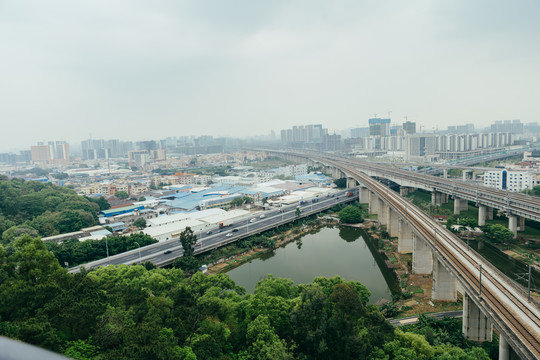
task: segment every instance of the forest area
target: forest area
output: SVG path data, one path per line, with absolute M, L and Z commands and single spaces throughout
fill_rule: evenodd
M 43 183 L 35 181 L 26 181 L 15 178 L 10 180 L 0 175 L 0 240 L 5 246 L 21 235 L 26 234 L 34 237 L 38 236 L 43 237 L 76 231 L 97 224 L 97 215 L 99 211 L 108 208 L 109 204 L 104 198 L 89 199 L 79 195 L 71 189 L 57 186 L 49 183 Z
M 181 269 L 148 269 L 141 265 L 104 267 L 96 270 L 74 274 L 67 272 L 39 238 L 23 235 L 7 247 L 0 246 L 0 334 L 61 353 L 76 359 L 403 359 L 490 359 L 485 351 L 461 339 L 454 345 L 445 332 L 431 333 L 429 343 L 424 335 L 393 329 L 375 305 L 368 305 L 369 290 L 358 282 L 344 280 L 338 277 L 314 279 L 312 283 L 296 285 L 290 280 L 270 276 L 258 283 L 253 294 L 247 294 L 225 274 L 207 276 L 199 272 L 187 278 Z

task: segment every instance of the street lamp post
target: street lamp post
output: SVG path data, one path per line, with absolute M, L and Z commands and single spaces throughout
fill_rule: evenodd
M 108 264 L 110 264 L 109 256 L 108 243 L 108 236 L 105 237 L 106 241 L 106 252 Z
M 137 242 L 134 243 L 137 244 L 138 248 L 139 256 L 139 264 L 143 263 L 142 262 L 141 252 L 139 243 Z
M 528 282 L 528 300 L 530 303 L 531 291 L 531 273 L 532 265 L 529 265 Z

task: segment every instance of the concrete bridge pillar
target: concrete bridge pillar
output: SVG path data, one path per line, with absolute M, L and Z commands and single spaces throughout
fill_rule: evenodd
M 433 278 L 432 299 L 435 300 L 456 301 L 457 297 L 456 284 L 456 280 L 449 270 L 448 271 L 437 258 L 433 263 Z
M 517 219 L 518 217 L 514 215 L 508 215 L 509 224 L 508 226 L 509 230 L 513 232 L 514 234 L 514 238 L 518 237 L 517 236 Z
M 460 211 L 466 211 L 468 208 L 468 201 L 465 199 L 455 198 L 454 201 L 454 214 L 459 215 L 460 213 Z
M 413 188 L 404 186 L 400 186 L 400 195 L 402 196 L 406 196 L 413 192 L 414 190 Z
M 413 247 L 414 235 L 410 226 L 404 221 L 400 219 L 398 223 L 398 231 L 399 229 L 398 238 L 398 253 L 409 253 L 413 251 Z
M 493 220 L 493 208 L 491 207 L 487 207 L 486 220 Z
M 449 199 L 449 195 L 447 194 L 442 194 L 442 201 L 444 204 L 448 203 Z
M 444 179 L 448 178 L 448 169 L 444 168 L 446 169 L 443 169 L 443 178 L 446 178 Z
M 390 209 L 389 206 L 380 199 L 379 200 L 379 207 L 378 220 L 379 224 L 389 226 L 388 217 L 389 219 L 389 213 Z
M 443 203 L 443 193 L 433 190 L 431 196 L 432 194 L 432 204 L 433 204 L 440 207 Z
M 364 187 L 360 187 L 359 190 L 359 202 L 363 204 L 367 203 L 368 205 L 369 203 L 369 191 L 368 189 Z
M 499 341 L 499 360 L 510 360 L 510 347 L 506 339 L 503 334 L 500 334 Z
M 462 329 L 464 337 L 470 340 L 478 342 L 492 341 L 492 334 L 493 326 L 489 318 L 483 314 L 481 310 L 467 294 L 464 294 L 463 299 L 463 316 Z
M 369 196 L 369 213 L 372 214 L 379 214 L 380 211 L 379 206 L 379 199 L 376 194 L 370 191 L 368 192 Z
M 415 235 L 413 238 L 413 248 L 412 265 L 412 269 L 413 273 L 418 274 L 431 274 L 433 267 L 433 256 L 431 250 L 427 244 L 424 240 L 420 239 Z
M 389 207 L 388 208 L 388 219 L 387 230 L 391 238 L 392 237 L 398 237 L 399 235 L 399 223 L 400 221 L 398 213 L 393 210 Z
M 520 231 L 524 231 L 525 229 L 525 218 L 521 216 L 519 216 L 518 219 L 518 223 L 517 230 Z
M 348 189 L 351 188 L 352 188 L 356 187 L 357 183 L 355 179 L 353 178 L 348 177 L 347 180 L 347 184 L 346 184 Z
M 484 226 L 486 221 L 487 213 L 487 206 L 481 205 L 479 205 L 478 220 L 478 225 L 480 226 Z
M 471 170 L 463 170 L 462 172 L 463 180 L 469 180 L 473 179 L 473 171 Z

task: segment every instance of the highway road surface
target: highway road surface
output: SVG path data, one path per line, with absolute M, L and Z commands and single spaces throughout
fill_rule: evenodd
M 204 232 L 197 234 L 199 240 L 195 250 L 196 254 L 211 250 L 237 240 L 275 227 L 293 221 L 296 217 L 296 208 L 299 207 L 301 211 L 301 216 L 307 216 L 327 209 L 338 203 L 342 203 L 354 200 L 358 198 L 357 188 L 341 191 L 329 196 L 322 196 L 313 204 L 310 199 L 304 204 L 297 203 L 253 214 L 251 218 L 222 229 L 217 228 L 209 230 L 211 233 Z M 183 250 L 178 239 L 172 239 L 143 247 L 71 268 L 69 271 L 73 273 L 79 272 L 83 265 L 87 270 L 99 266 L 140 263 L 150 261 L 157 266 L 162 266 L 172 263 L 175 258 L 182 256 Z M 353 192 L 353 196 L 347 197 L 347 192 Z

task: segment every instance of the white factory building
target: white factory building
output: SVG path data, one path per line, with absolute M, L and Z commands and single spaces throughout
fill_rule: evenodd
M 175 239 L 179 239 L 181 233 L 189 226 L 195 234 L 220 228 L 218 224 L 222 223 L 226 226 L 251 219 L 254 216 L 249 211 L 243 210 L 235 210 L 227 211 L 220 209 L 211 209 L 190 213 L 185 213 L 160 216 L 156 218 L 147 221 L 148 226 L 143 232 L 159 241 L 163 241 Z

